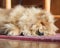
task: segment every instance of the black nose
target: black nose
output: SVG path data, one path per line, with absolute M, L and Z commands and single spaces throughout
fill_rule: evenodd
M 40 36 L 43 36 L 45 34 L 43 32 L 39 32 L 39 30 L 37 30 L 36 34 Z
M 22 33 L 21 31 L 20 36 L 24 36 L 23 31 Z

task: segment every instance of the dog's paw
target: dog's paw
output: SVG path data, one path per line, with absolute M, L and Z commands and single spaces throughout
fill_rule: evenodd
M 7 34 L 10 36 L 18 36 L 20 34 L 17 32 L 11 31 Z
M 9 31 L 10 30 L 8 30 L 5 28 L 0 28 L 0 35 L 7 35 Z
M 0 35 L 7 35 L 8 34 L 8 30 L 6 33 L 4 30 L 0 30 Z

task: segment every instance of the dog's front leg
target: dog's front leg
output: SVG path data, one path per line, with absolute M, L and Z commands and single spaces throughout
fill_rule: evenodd
M 12 24 L 5 24 L 5 26 L 4 27 L 9 30 L 8 34 L 6 35 L 16 36 L 14 35 L 19 35 L 19 29 L 16 25 Z

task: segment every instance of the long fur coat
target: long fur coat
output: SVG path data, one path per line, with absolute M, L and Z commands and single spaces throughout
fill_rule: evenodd
M 4 9 L 0 9 L 0 34 L 4 34 L 13 36 L 18 35 L 24 35 L 29 36 L 33 35 L 31 36 L 45 35 L 55 35 L 57 30 L 59 29 L 55 26 L 54 22 L 55 24 L 55 20 L 52 14 L 51 13 L 39 8 L 31 7 L 27 8 L 29 7 L 24 7 L 20 5 L 19 5 L 17 6 L 16 7 L 9 10 Z

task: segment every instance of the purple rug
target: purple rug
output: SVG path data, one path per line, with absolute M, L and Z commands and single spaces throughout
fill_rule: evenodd
M 10 36 L 0 35 L 0 39 L 6 39 L 13 40 L 17 40 L 30 41 L 37 41 L 50 42 L 60 42 L 60 34 L 56 34 L 55 36 Z

